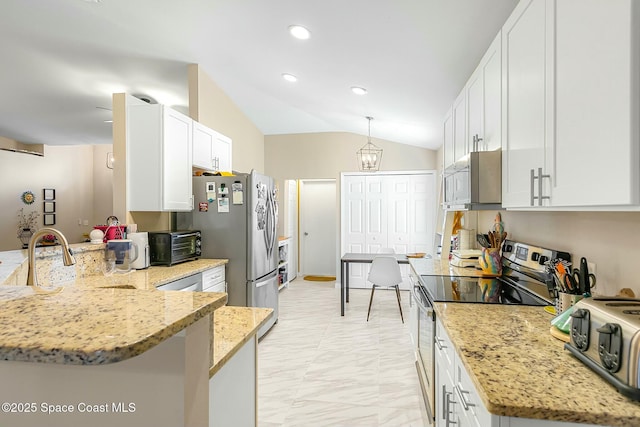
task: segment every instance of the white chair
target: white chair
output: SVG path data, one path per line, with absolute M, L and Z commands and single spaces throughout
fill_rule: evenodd
M 378 252 L 378 254 L 395 254 L 395 250 L 392 248 L 380 248 Z
M 369 319 L 374 292 L 376 287 L 395 288 L 396 295 L 400 312 L 402 323 L 404 323 L 400 298 L 399 285 L 402 281 L 401 270 L 396 258 L 393 256 L 381 256 L 376 256 L 373 260 L 367 280 L 372 283 L 372 290 L 368 309 L 367 322 Z

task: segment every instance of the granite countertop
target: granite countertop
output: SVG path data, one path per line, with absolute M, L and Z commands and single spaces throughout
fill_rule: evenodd
M 450 265 L 449 260 L 444 260 L 428 258 L 410 258 L 409 261 L 410 264 L 418 275 L 456 276 L 463 277 L 496 277 L 496 275 L 483 273 L 479 268 L 473 267 L 457 267 Z
M 274 309 L 266 308 L 257 308 L 225 306 L 216 310 L 214 314 L 214 335 L 213 364 L 209 372 L 210 377 L 217 373 L 225 363 L 233 357 L 236 353 L 258 330 L 272 315 Z
M 217 309 L 226 303 L 226 294 L 212 293 L 169 291 L 161 292 L 142 292 L 131 289 L 88 289 L 74 286 L 45 289 L 22 286 L 18 287 L 6 286 L 0 288 L 0 324 L 4 325 L 0 331 L 0 360 L 82 365 L 104 364 L 118 362 L 141 354 Z
M 436 316 L 442 323 L 488 411 L 493 414 L 516 417 L 627 427 L 637 427 L 640 423 L 640 402 L 635 402 L 619 394 L 616 389 L 564 349 L 564 343 L 549 334 L 551 316 L 540 307 L 510 306 L 491 304 L 435 303 Z
M 199 259 L 174 265 L 170 267 L 164 266 L 152 266 L 143 270 L 133 270 L 126 274 L 116 273 L 109 276 L 99 275 L 85 276 L 77 277 L 75 281 L 75 286 L 97 287 L 95 288 L 108 287 L 133 288 L 143 290 L 154 289 L 160 286 L 179 279 L 228 263 L 227 259 Z
M 435 302 L 434 306 L 437 318 L 441 321 L 487 410 L 495 415 L 623 427 L 636 427 L 640 425 L 640 402 L 635 402 L 619 394 L 615 388 L 564 349 L 564 343 L 550 335 L 550 322 L 553 317 L 540 307 L 505 305 L 496 304 L 446 303 Z M 458 268 L 450 266 L 447 260 L 411 259 L 410 263 L 417 275 L 445 275 L 465 277 L 483 277 L 482 271 L 469 268 Z

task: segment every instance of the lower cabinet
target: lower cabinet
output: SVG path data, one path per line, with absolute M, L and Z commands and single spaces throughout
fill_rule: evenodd
M 226 292 L 225 269 L 225 264 L 220 266 L 216 267 L 206 270 L 202 272 L 202 290 L 205 292 L 219 292 L 224 293 Z
M 251 339 L 240 348 L 236 354 L 209 380 L 209 427 L 255 427 L 257 423 L 257 381 L 256 374 L 257 352 L 257 339 L 254 334 Z
M 437 319 L 435 338 L 435 363 L 436 367 L 435 378 L 436 397 L 435 408 L 435 427 L 581 427 L 595 427 L 595 425 L 566 422 L 500 416 L 492 414 L 485 407 L 465 367 L 456 351 L 441 322 Z

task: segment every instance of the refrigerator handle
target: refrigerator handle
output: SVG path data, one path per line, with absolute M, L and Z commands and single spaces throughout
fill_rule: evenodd
M 277 221 L 277 213 L 273 196 L 270 192 L 267 197 L 269 208 L 271 212 L 270 213 L 271 218 L 269 242 L 269 256 L 272 256 L 273 252 L 275 248 L 276 241 Z

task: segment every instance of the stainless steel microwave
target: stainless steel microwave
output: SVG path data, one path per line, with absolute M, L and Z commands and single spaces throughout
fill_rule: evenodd
M 502 195 L 501 151 L 472 152 L 462 161 L 444 171 L 444 209 L 459 210 L 488 210 L 501 209 Z
M 198 230 L 191 230 L 187 231 L 172 231 L 150 232 L 148 234 L 150 253 L 150 265 L 161 265 L 170 266 L 182 262 L 194 260 L 200 257 L 202 253 L 201 244 L 201 232 Z

